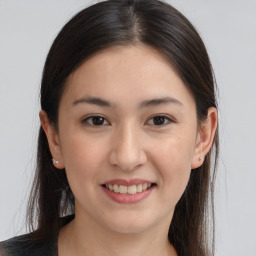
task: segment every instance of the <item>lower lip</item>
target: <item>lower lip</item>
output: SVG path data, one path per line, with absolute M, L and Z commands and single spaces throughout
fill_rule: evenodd
M 109 197 L 116 202 L 123 204 L 132 204 L 137 203 L 148 197 L 152 191 L 154 187 L 154 186 L 150 188 L 141 192 L 134 194 L 126 194 L 116 193 L 104 187 L 102 187 L 104 192 L 106 193 L 108 197 Z

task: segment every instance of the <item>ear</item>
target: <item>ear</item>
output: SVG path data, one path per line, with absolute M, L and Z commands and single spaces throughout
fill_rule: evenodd
M 192 161 L 191 168 L 191 169 L 195 169 L 201 166 L 203 163 L 205 156 L 210 150 L 212 146 L 215 134 L 217 127 L 217 112 L 216 108 L 212 107 L 208 108 L 208 113 L 207 118 L 201 125 L 198 132 L 195 149 Z
M 39 114 L 41 124 L 45 133 L 46 134 L 49 146 L 53 159 L 54 159 L 59 162 L 57 162 L 53 163 L 55 167 L 59 169 L 63 169 L 64 167 L 61 150 L 61 147 L 58 132 L 57 132 L 55 127 L 50 123 L 47 115 L 45 111 L 41 110 Z

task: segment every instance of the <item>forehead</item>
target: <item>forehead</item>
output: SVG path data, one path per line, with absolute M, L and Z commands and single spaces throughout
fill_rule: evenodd
M 171 64 L 160 52 L 153 48 L 145 45 L 133 45 L 131 46 L 116 46 L 101 51 L 92 56 L 88 59 L 76 70 L 70 75 L 67 81 L 67 86 L 63 96 L 69 101 L 73 101 L 82 96 L 98 96 L 121 103 L 126 99 L 131 98 L 139 100 L 143 100 L 154 97 L 174 96 L 188 102 L 193 101 L 193 97 L 185 86 L 180 78 L 175 71 Z

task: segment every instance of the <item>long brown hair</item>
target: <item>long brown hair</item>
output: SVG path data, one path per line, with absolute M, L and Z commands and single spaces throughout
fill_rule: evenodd
M 217 107 L 215 93 L 215 83 L 211 64 L 205 47 L 199 35 L 191 23 L 179 12 L 169 4 L 156 0 L 109 0 L 98 3 L 83 10 L 76 15 L 64 26 L 55 39 L 47 57 L 43 72 L 41 87 L 41 108 L 46 112 L 51 123 L 58 129 L 58 112 L 59 104 L 65 85 L 66 78 L 90 56 L 103 49 L 117 45 L 135 45 L 139 42 L 155 48 L 161 52 L 169 61 L 192 94 L 196 102 L 197 116 L 199 124 L 206 119 L 208 107 Z M 212 149 L 206 156 L 202 166 L 192 171 L 187 188 L 176 206 L 172 222 L 169 229 L 169 240 L 174 246 L 180 256 L 208 256 L 214 254 L 214 221 L 213 202 L 215 173 L 218 156 L 218 133 L 216 132 Z M 59 171 L 52 165 L 51 156 L 46 136 L 41 126 L 39 134 L 36 172 L 28 208 L 28 220 L 36 238 L 41 239 L 51 236 L 56 236 L 62 224 L 60 217 L 74 214 L 74 198 L 68 183 L 65 170 Z

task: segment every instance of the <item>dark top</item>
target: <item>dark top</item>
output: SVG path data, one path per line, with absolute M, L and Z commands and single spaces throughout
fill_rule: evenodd
M 0 256 L 56 256 L 58 255 L 57 250 L 57 244 L 56 241 L 58 240 L 53 238 L 46 241 L 32 241 L 29 235 L 23 235 L 21 236 L 15 237 L 8 240 L 0 243 Z
M 57 241 L 58 235 L 49 237 L 50 238 L 44 239 L 36 239 L 36 241 L 33 237 L 33 232 L 32 234 L 28 234 L 14 237 L 8 240 L 1 242 L 0 243 L 0 256 L 58 256 Z M 62 218 L 61 222 L 62 226 L 63 226 L 70 222 L 74 217 L 74 215 L 70 216 L 68 216 L 64 218 Z

